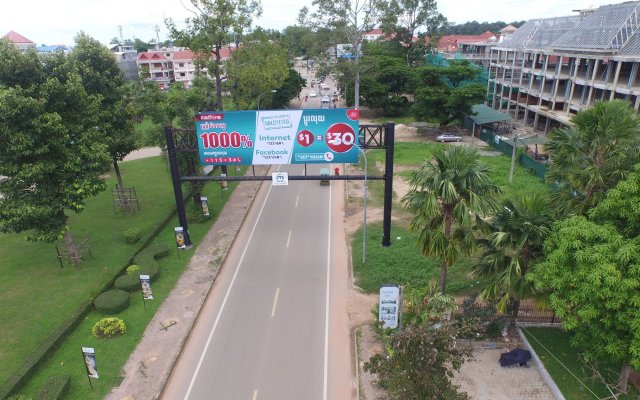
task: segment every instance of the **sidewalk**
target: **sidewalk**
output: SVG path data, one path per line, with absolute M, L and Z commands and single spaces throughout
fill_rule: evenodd
M 164 386 L 197 317 L 200 309 L 212 286 L 231 246 L 262 183 L 245 181 L 239 183 L 219 215 L 218 219 L 195 250 L 188 266 L 171 292 L 147 327 L 142 339 L 123 368 L 124 378 L 119 387 L 114 388 L 104 399 L 111 400 L 147 400 L 158 399 Z M 256 166 L 256 175 L 266 174 L 269 166 Z

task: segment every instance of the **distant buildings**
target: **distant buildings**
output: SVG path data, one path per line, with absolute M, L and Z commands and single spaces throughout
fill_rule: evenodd
M 13 31 L 10 31 L 1 38 L 3 39 L 7 39 L 15 44 L 21 51 L 25 51 L 31 48 L 35 48 L 36 44 L 32 41 L 23 36 L 18 33 Z

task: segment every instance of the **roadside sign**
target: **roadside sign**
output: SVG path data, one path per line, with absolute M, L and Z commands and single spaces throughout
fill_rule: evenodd
M 398 327 L 400 300 L 400 290 L 398 286 L 386 285 L 380 287 L 379 314 L 379 321 L 383 323 L 382 327 L 394 329 Z
M 272 185 L 275 186 L 284 186 L 288 185 L 288 172 L 275 172 L 273 173 L 272 174 Z

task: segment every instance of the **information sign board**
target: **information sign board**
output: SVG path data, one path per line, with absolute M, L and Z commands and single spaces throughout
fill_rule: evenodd
M 210 112 L 198 113 L 195 118 L 196 131 L 201 165 L 237 164 L 250 165 L 335 163 L 356 163 L 358 159 L 358 143 L 359 111 L 352 109 L 305 109 L 303 110 L 281 110 Z
M 391 328 L 393 329 L 398 327 L 399 312 L 400 304 L 400 289 L 396 286 L 382 286 L 380 289 L 379 312 L 379 321 L 383 323 L 382 328 Z

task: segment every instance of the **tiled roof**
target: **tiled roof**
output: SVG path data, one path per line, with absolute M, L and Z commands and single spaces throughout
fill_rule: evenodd
M 5 35 L 2 37 L 5 38 L 14 43 L 19 44 L 35 44 L 35 43 L 25 37 L 14 31 L 10 31 Z
M 176 51 L 173 56 L 174 61 L 175 60 L 192 60 L 194 57 L 194 53 L 190 50 L 179 50 L 181 51 Z
M 382 35 L 383 33 L 382 29 L 376 28 L 364 34 L 367 35 Z
M 142 53 L 138 53 L 138 61 L 166 61 L 168 60 L 166 56 L 161 52 L 146 52 Z
M 511 33 L 515 32 L 518 28 L 514 27 L 514 26 L 510 24 L 500 30 L 500 33 Z

